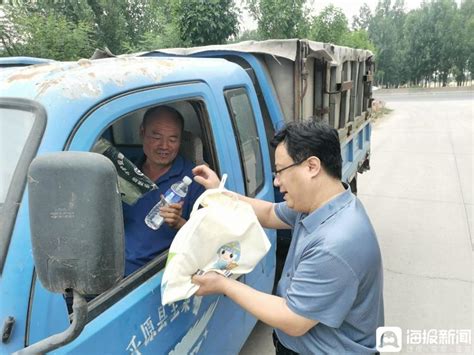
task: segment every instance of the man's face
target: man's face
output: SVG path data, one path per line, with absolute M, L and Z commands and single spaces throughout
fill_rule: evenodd
M 141 132 L 143 140 L 143 150 L 150 164 L 151 163 L 160 166 L 170 166 L 179 152 L 181 140 L 181 128 L 179 123 L 176 119 L 166 112 L 162 112 L 157 116 L 151 118 L 148 122 L 146 127 L 142 127 Z
M 304 196 L 304 179 L 301 175 L 303 167 L 303 164 L 299 164 L 284 170 L 276 175 L 274 181 L 274 185 L 279 188 L 280 192 L 283 194 L 283 198 L 287 203 L 289 207 L 299 211 Z M 282 143 L 278 145 L 275 151 L 275 166 L 276 172 L 295 163 L 288 154 L 285 144 Z

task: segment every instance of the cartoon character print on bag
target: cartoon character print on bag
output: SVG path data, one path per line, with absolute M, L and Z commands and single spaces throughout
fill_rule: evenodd
M 238 262 L 240 258 L 241 250 L 239 241 L 235 241 L 226 244 L 220 247 L 217 251 L 217 258 L 218 258 L 213 267 L 217 269 L 230 271 L 231 270 L 238 266 Z

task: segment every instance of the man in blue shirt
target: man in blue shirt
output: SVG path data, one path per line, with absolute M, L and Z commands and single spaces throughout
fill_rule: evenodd
M 178 154 L 184 127 L 184 120 L 180 113 L 172 107 L 166 106 L 160 106 L 149 109 L 145 114 L 140 129 L 140 135 L 143 141 L 144 158 L 137 164 L 139 169 L 152 180 L 156 183 L 159 189 L 148 193 L 131 206 L 124 204 L 123 209 L 125 228 L 126 256 L 125 275 L 129 275 L 168 248 L 177 232 L 184 224 L 189 217 L 194 202 L 204 189 L 199 184 L 193 183 L 189 186 L 188 193 L 183 202 L 179 204 L 172 204 L 167 207 L 163 207 L 160 214 L 164 217 L 164 224 L 157 230 L 153 230 L 145 224 L 144 219 L 148 213 L 166 191 L 176 182 L 182 180 L 184 176 L 192 177 L 192 171 L 194 164 L 186 160 Z
M 383 294 L 383 271 L 380 251 L 374 230 L 361 203 L 341 181 L 342 158 L 337 130 L 313 120 L 289 124 L 274 137 L 276 171 L 274 185 L 280 189 L 285 202 L 275 204 L 239 195 L 239 199 L 250 203 L 263 227 L 279 229 L 293 229 L 291 244 L 275 296 L 263 293 L 235 280 L 213 273 L 193 277 L 193 282 L 199 285 L 198 295 L 217 293 L 225 294 L 257 318 L 275 328 L 274 339 L 277 354 L 367 354 L 376 352 L 376 328 L 384 325 Z M 206 166 L 198 166 L 193 171 L 196 175 L 195 180 L 208 188 L 216 187 L 219 182 L 217 175 Z

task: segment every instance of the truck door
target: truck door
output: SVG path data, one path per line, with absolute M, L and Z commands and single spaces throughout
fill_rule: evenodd
M 273 202 L 274 198 L 273 183 L 271 173 L 271 160 L 263 120 L 256 96 L 249 94 L 249 90 L 245 87 L 226 89 L 224 94 L 232 126 L 228 131 L 236 142 L 239 160 L 234 163 L 240 165 L 243 184 L 243 195 Z M 271 293 L 274 280 L 275 264 L 276 230 L 267 229 L 266 232 L 272 244 L 272 248 L 264 258 L 251 273 L 245 275 L 245 282 L 255 288 L 266 293 Z M 246 324 L 253 324 L 255 318 L 246 312 Z
M 226 298 L 218 296 L 196 297 L 166 306 L 161 305 L 160 285 L 168 252 L 164 252 L 149 263 L 120 282 L 118 286 L 98 296 L 89 303 L 89 321 L 79 338 L 63 348 L 58 349 L 55 353 L 75 353 L 79 354 L 106 353 L 114 354 L 125 353 L 136 354 L 147 353 L 162 354 L 166 353 L 183 354 L 203 352 L 202 347 L 210 348 L 219 353 L 237 353 L 252 327 L 245 326 L 245 311 Z M 224 120 L 220 118 L 215 99 L 209 87 L 203 83 L 183 83 L 170 86 L 160 87 L 126 93 L 94 108 L 82 120 L 69 140 L 68 149 L 78 151 L 89 151 L 101 136 L 105 136 L 114 142 L 114 125 L 123 123 L 128 118 L 133 118 L 150 107 L 165 103 L 169 104 L 184 103 L 193 108 L 196 116 L 201 122 L 195 123 L 205 147 L 204 160 L 218 172 L 229 172 L 232 178 L 226 183 L 229 189 L 238 190 L 240 186 L 234 176 L 236 172 L 234 164 L 237 158 L 231 154 L 235 149 L 235 141 L 228 139 Z M 29 317 L 28 342 L 33 343 L 50 335 L 51 328 L 34 326 L 44 323 L 44 312 L 64 312 L 64 305 L 58 305 L 58 296 L 45 291 L 39 282 L 35 280 Z M 261 194 L 263 185 L 258 185 L 256 192 Z M 233 334 L 222 338 L 222 333 Z

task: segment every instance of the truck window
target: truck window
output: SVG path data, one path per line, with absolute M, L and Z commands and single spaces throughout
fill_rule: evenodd
M 34 122 L 34 113 L 12 109 L 0 108 L 0 151 L 2 152 L 0 155 L 0 205 L 5 202 L 8 190 L 14 173 L 24 147 Z
M 267 142 L 271 141 L 275 133 L 275 129 L 273 125 L 267 105 L 263 95 L 261 87 L 258 80 L 252 67 L 246 60 L 239 56 L 235 55 L 224 55 L 222 57 L 241 66 L 247 73 L 251 79 L 258 99 L 261 112 L 264 124 L 266 137 L 267 137 Z M 274 167 L 274 149 L 269 143 L 268 147 L 270 154 L 271 167 Z
M 196 149 L 196 140 L 205 138 L 203 136 L 202 117 L 201 119 L 202 106 L 199 100 L 184 100 L 165 104 L 176 109 L 184 117 L 184 131 L 183 140 L 181 145 L 180 154 L 189 160 L 197 164 L 207 163 L 212 160 L 209 155 L 209 149 Z M 148 107 L 131 113 L 126 116 L 115 123 L 110 128 L 103 136 L 111 141 L 121 152 L 134 161 L 139 160 L 143 153 L 142 148 L 142 144 L 139 132 L 143 116 Z M 197 142 L 203 145 L 206 142 Z
M 246 195 L 253 197 L 258 193 L 263 186 L 264 182 L 262 156 L 257 128 L 255 123 L 255 119 L 249 99 L 245 89 L 241 88 L 225 90 L 225 95 L 228 108 L 232 121 L 233 125 L 240 157 L 241 164 L 244 175 Z
M 184 117 L 184 132 L 179 155 L 196 164 L 207 163 L 214 171 L 219 171 L 214 148 L 214 143 L 211 137 L 210 125 L 204 101 L 196 99 L 159 103 L 155 106 L 165 105 L 173 107 Z M 164 268 L 166 261 L 168 250 L 167 248 L 161 251 L 153 258 L 122 280 L 118 286 L 91 300 L 89 308 L 89 322 L 113 304 L 149 279 Z M 151 107 L 145 107 L 138 110 L 130 112 L 117 120 L 111 125 L 106 127 L 102 136 L 108 140 L 124 155 L 138 165 L 144 155 L 139 131 L 144 113 Z
M 28 100 L 27 99 L 0 99 L 0 221 L 0 273 L 1 273 L 9 245 L 17 213 L 23 194 L 28 166 L 36 152 L 46 125 L 46 114 L 43 108 L 35 102 Z

